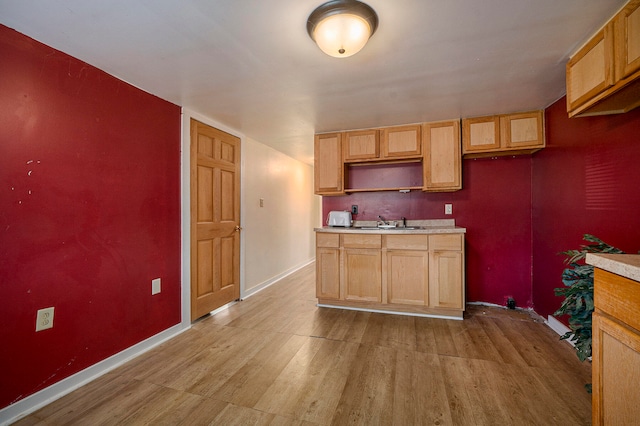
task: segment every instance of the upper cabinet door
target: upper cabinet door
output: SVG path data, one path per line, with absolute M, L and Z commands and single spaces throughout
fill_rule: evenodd
M 613 24 L 611 21 L 569 60 L 566 67 L 567 79 L 567 109 L 572 111 L 614 84 L 614 37 Z
M 344 133 L 344 161 L 347 162 L 373 160 L 378 159 L 380 154 L 379 133 L 378 129 L 373 129 L 369 130 L 351 131 Z
M 314 157 L 314 181 L 315 193 L 319 195 L 339 195 L 344 194 L 344 182 L 342 152 L 342 135 L 338 133 L 320 134 L 315 136 Z
M 402 158 L 419 157 L 422 155 L 421 136 L 421 125 L 408 125 L 403 126 L 384 128 L 381 130 L 382 146 L 382 158 Z
M 616 17 L 615 21 L 616 55 L 615 59 L 616 67 L 616 79 L 620 80 L 628 77 L 640 69 L 640 0 L 632 0 Z
M 463 120 L 463 153 L 484 152 L 490 150 L 498 150 L 500 147 L 500 135 L 499 116 L 490 116 L 486 117 L 469 118 Z
M 423 191 L 453 191 L 461 189 L 462 185 L 461 178 L 460 126 L 460 119 L 448 121 L 425 123 L 422 130 L 424 154 L 423 169 Z
M 503 139 L 505 147 L 513 149 L 518 148 L 525 148 L 544 147 L 544 142 L 543 111 L 536 111 L 533 112 L 505 115 L 500 117 L 501 123 L 501 135 Z

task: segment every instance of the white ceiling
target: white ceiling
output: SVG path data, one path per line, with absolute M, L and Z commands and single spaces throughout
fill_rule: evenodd
M 382 126 L 539 109 L 547 106 L 565 94 L 564 67 L 569 56 L 623 6 L 625 0 L 367 0 L 379 15 L 380 26 L 366 47 L 355 56 L 341 60 L 324 55 L 306 34 L 306 18 L 324 0 L 0 0 L 0 23 L 72 55 L 149 92 L 205 116 L 302 161 L 313 163 L 313 133 Z

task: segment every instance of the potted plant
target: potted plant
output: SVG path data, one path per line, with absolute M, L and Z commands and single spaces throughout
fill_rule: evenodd
M 570 250 L 560 253 L 566 256 L 564 262 L 569 266 L 562 272 L 562 281 L 565 287 L 554 289 L 556 295 L 565 297 L 560 307 L 553 315 L 557 316 L 568 315 L 570 331 L 561 336 L 561 339 L 567 339 L 574 344 L 578 358 L 583 361 L 591 356 L 592 344 L 592 314 L 594 307 L 593 292 L 594 288 L 593 279 L 593 266 L 583 263 L 587 253 L 598 253 L 619 254 L 624 252 L 589 234 L 584 234 L 583 239 L 592 244 L 581 245 L 579 250 Z M 590 391 L 590 385 L 587 385 L 587 390 Z

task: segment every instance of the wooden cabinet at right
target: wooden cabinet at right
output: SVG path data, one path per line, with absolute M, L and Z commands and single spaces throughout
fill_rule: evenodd
M 623 9 L 570 58 L 566 66 L 567 110 L 570 117 L 624 113 L 640 105 L 640 0 L 630 0 Z
M 592 316 L 592 425 L 626 425 L 637 424 L 640 417 L 640 386 L 640 314 L 637 309 L 640 304 L 640 282 L 632 280 L 595 267 L 594 276 L 594 293 L 595 311 Z

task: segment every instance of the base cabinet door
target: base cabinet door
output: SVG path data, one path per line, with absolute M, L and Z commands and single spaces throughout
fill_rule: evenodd
M 380 303 L 382 299 L 381 278 L 381 253 L 379 249 L 345 249 L 343 253 L 344 255 L 344 276 L 345 300 L 368 302 L 375 302 Z
M 340 297 L 340 250 L 336 248 L 328 248 L 318 247 L 316 250 L 316 297 L 320 299 L 333 299 L 338 300 Z
M 393 250 L 386 253 L 387 269 L 387 303 L 427 306 L 429 301 L 429 296 L 428 292 L 429 282 L 428 267 L 429 259 L 427 251 L 402 250 L 398 251 Z
M 457 309 L 464 309 L 464 284 L 463 251 L 463 239 L 462 235 L 451 234 L 447 235 L 435 235 L 430 237 L 429 242 L 429 306 L 433 307 Z
M 640 332 L 618 321 L 607 315 L 596 312 L 593 316 L 593 343 L 592 347 L 593 365 L 592 373 L 593 377 L 593 425 L 626 425 L 637 424 L 640 417 L 640 388 L 638 384 L 640 380 Z

